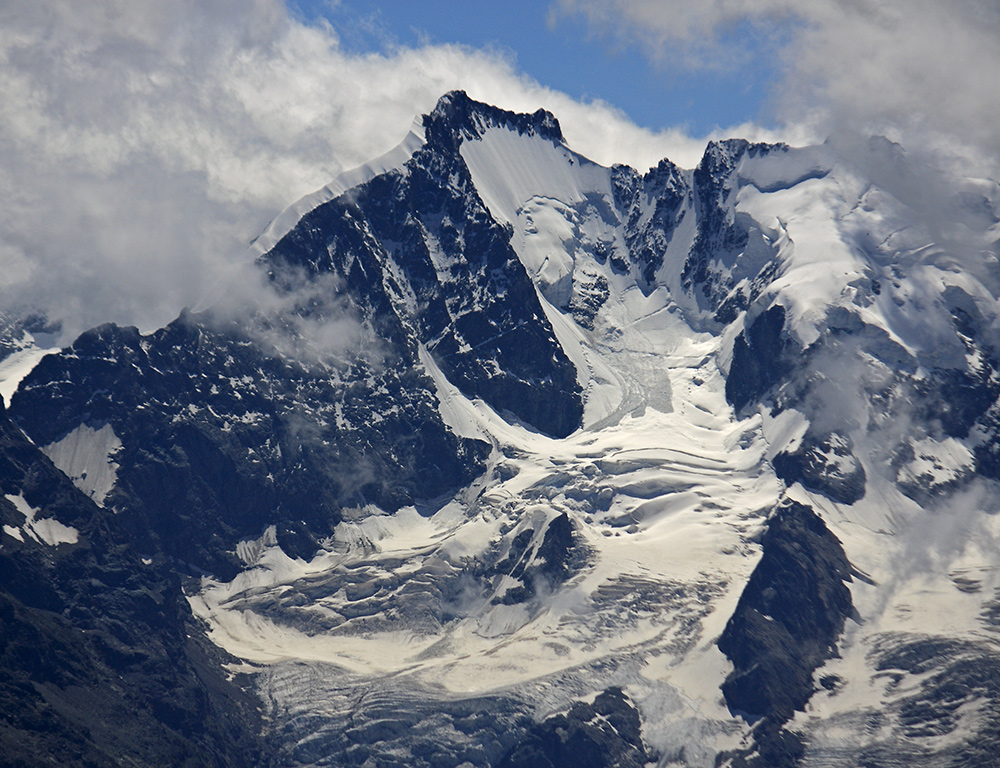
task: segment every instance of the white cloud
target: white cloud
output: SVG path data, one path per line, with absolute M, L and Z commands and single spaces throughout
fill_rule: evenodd
M 510 109 L 533 111 L 542 105 L 557 114 L 573 147 L 601 162 L 626 161 L 644 169 L 666 155 L 692 166 L 705 144 L 676 132 L 653 133 L 639 128 L 609 105 L 580 103 L 524 77 L 503 54 L 454 46 L 431 46 L 352 56 L 341 49 L 335 29 L 296 22 L 278 0 L 9 0 L 0 7 L 0 227 L 0 308 L 34 305 L 65 321 L 65 338 L 104 320 L 137 325 L 145 331 L 170 321 L 184 305 L 194 305 L 247 258 L 246 245 L 291 201 L 320 187 L 344 170 L 385 152 L 404 137 L 415 114 L 427 112 L 447 89 L 464 88 L 473 96 Z
M 741 66 L 779 56 L 783 69 L 773 95 L 778 115 L 790 124 L 804 124 L 824 132 L 848 128 L 866 133 L 883 132 L 913 148 L 933 144 L 933 152 L 947 151 L 982 164 L 987 157 L 993 169 L 1000 154 L 1000 19 L 1000 6 L 991 0 L 808 0 L 715 0 L 695 4 L 678 0 L 557 0 L 561 13 L 586 15 L 594 29 L 605 31 L 617 40 L 641 44 L 654 57 L 671 58 L 689 66 Z

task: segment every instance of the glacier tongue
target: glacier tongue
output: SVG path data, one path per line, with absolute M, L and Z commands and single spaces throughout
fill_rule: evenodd
M 212 638 L 238 656 L 266 665 L 298 660 L 315 666 L 281 667 L 280 680 L 335 680 L 346 674 L 357 685 L 376 685 L 390 675 L 403 690 L 435 689 L 441 702 L 504 695 L 534 704 L 539 714 L 559 710 L 585 693 L 623 685 L 644 715 L 649 743 L 658 749 L 694 748 L 692 732 L 715 733 L 721 745 L 734 745 L 740 731 L 720 704 L 719 690 L 728 665 L 714 645 L 759 554 L 752 540 L 780 492 L 779 482 L 761 461 L 765 448 L 757 418 L 736 421 L 724 399 L 722 377 L 712 359 L 718 340 L 688 338 L 660 352 L 661 372 L 677 395 L 671 412 L 636 406 L 600 426 L 558 441 L 506 423 L 489 409 L 451 389 L 444 396 L 451 422 L 466 434 L 487 435 L 497 447 L 492 477 L 426 519 L 413 510 L 341 523 L 325 551 L 310 562 L 291 560 L 274 545 L 232 583 L 206 582 L 192 605 L 212 626 Z M 545 534 L 562 515 L 572 523 L 575 556 L 583 558 L 565 582 L 543 571 L 533 583 L 523 576 L 559 552 L 554 546 L 543 552 Z M 299 712 L 316 693 L 311 682 L 270 691 L 282 707 Z M 520 532 L 531 532 L 527 546 L 499 572 L 483 568 Z M 714 753 L 702 742 L 703 763 L 710 766 Z M 529 599 L 510 600 L 511 594 L 533 588 Z M 297 596 L 311 594 L 306 605 Z

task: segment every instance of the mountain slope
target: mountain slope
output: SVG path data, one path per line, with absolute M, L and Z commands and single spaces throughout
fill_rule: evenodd
M 0 403 L 0 518 L 3 522 L 3 540 L 0 549 L 0 712 L 0 739 L 5 767 L 50 764 L 98 766 L 198 764 L 220 766 L 259 764 L 264 751 L 259 706 L 250 692 L 233 683 L 221 665 L 231 660 L 205 640 L 183 596 L 180 581 L 162 557 L 144 561 L 106 513 L 77 489 L 10 423 Z
M 693 171 L 665 161 L 647 172 L 596 165 L 567 147 L 553 115 L 507 113 L 455 92 L 417 123 L 400 148 L 287 209 L 255 244 L 261 281 L 247 302 L 226 301 L 147 336 L 107 325 L 35 366 L 12 398 L 12 418 L 142 552 L 200 580 L 187 596 L 215 644 L 253 664 L 280 764 L 475 765 L 898 765 L 982 765 L 995 734 L 998 574 L 996 550 L 998 423 L 997 187 L 989 182 L 947 178 L 885 140 L 837 137 L 817 148 L 716 141 Z M 919 186 L 953 191 L 932 216 Z

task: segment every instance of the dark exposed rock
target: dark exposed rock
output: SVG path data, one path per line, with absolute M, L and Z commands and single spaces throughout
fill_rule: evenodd
M 648 754 L 641 738 L 639 714 L 620 688 L 611 688 L 598 695 L 592 704 L 575 702 L 566 714 L 554 715 L 532 726 L 524 737 L 498 764 L 499 768 L 641 768 L 653 757 Z
M 764 263 L 741 258 L 750 243 L 750 233 L 746 224 L 735 217 L 731 197 L 739 186 L 738 170 L 742 159 L 787 149 L 784 145 L 753 144 L 741 139 L 710 142 L 692 177 L 693 195 L 698 234 L 681 271 L 682 286 L 698 300 L 699 305 L 714 314 L 725 304 L 741 279 L 753 280 Z M 738 267 L 740 261 L 753 261 Z M 730 312 L 722 312 L 722 318 L 728 317 Z
M 821 493 L 842 504 L 852 504 L 864 497 L 866 486 L 866 473 L 860 461 L 855 457 L 849 437 L 833 432 L 819 438 L 808 433 L 794 452 L 784 452 L 774 457 L 772 463 L 777 475 L 789 485 L 799 482 L 808 489 Z
M 39 446 L 47 446 L 82 425 L 110 425 L 124 446 L 116 454 L 117 482 L 105 505 L 118 511 L 120 524 L 145 553 L 162 552 L 226 579 L 243 567 L 233 554 L 238 540 L 258 537 L 268 525 L 278 525 L 280 540 L 294 556 L 310 557 L 339 520 L 341 507 L 376 503 L 390 512 L 419 498 L 433 498 L 472 479 L 480 470 L 487 446 L 455 437 L 441 422 L 432 385 L 404 344 L 387 364 L 376 364 L 359 355 L 326 365 L 285 357 L 242 328 L 185 312 L 176 322 L 144 338 L 135 329 L 106 325 L 83 334 L 68 351 L 44 359 L 18 388 L 10 413 Z
M 710 143 L 693 175 L 693 182 L 698 220 L 698 236 L 682 272 L 682 278 L 688 288 L 698 287 L 707 299 L 730 286 L 715 286 L 710 267 L 711 261 L 723 254 L 728 254 L 742 249 L 747 243 L 747 232 L 737 225 L 732 216 L 732 211 L 727 199 L 736 186 L 736 170 L 739 162 L 750 146 L 745 140 L 733 139 L 727 141 Z
M 713 317 L 715 321 L 721 325 L 727 325 L 738 319 L 739 313 L 746 310 L 763 294 L 765 290 L 777 276 L 779 267 L 776 261 L 768 261 L 751 279 L 743 281 L 735 286 L 720 304 Z M 761 234 L 757 233 L 758 239 Z
M 480 137 L 484 129 L 490 126 L 502 126 L 523 135 L 537 135 L 556 143 L 562 143 L 564 139 L 558 121 L 553 114 L 541 108 L 532 114 L 515 113 L 473 100 L 463 90 L 454 90 L 440 98 L 435 108 L 424 122 L 425 134 L 430 145 L 446 150 L 457 150 L 462 141 Z
M 610 295 L 608 281 L 603 275 L 585 276 L 578 277 L 578 273 L 574 273 L 574 279 L 573 292 L 569 308 L 574 319 L 578 325 L 589 330 L 594 330 L 595 317 Z
M 36 519 L 54 519 L 77 530 L 77 543 L 46 544 L 30 532 L 25 519 L 6 498 L 0 497 L 0 515 L 9 530 L 0 534 L 0 765 L 7 766 L 92 766 L 149 765 L 259 766 L 267 764 L 256 697 L 225 678 L 225 655 L 209 642 L 191 614 L 176 574 L 161 560 L 143 562 L 113 516 L 81 493 L 7 420 L 0 407 L 0 490 L 7 496 L 19 496 L 35 510 Z M 20 540 L 8 532 L 20 531 Z
M 846 583 L 852 581 L 851 567 L 840 543 L 811 508 L 788 500 L 773 513 L 761 541 L 762 555 L 742 594 L 735 610 L 718 642 L 719 648 L 733 663 L 734 669 L 721 687 L 730 710 L 755 724 L 759 756 L 746 760 L 749 766 L 794 765 L 795 737 L 781 731 L 779 727 L 805 706 L 815 690 L 812 672 L 836 653 L 836 644 L 847 618 L 854 614 L 851 595 Z M 790 762 L 765 762 L 763 756 L 769 750 L 785 755 Z
M 917 383 L 917 396 L 922 407 L 921 420 L 927 423 L 939 423 L 943 433 L 951 437 L 966 438 L 973 425 L 984 416 L 1000 395 L 1000 379 L 995 371 L 986 361 L 982 361 L 978 367 L 972 370 L 942 369 L 932 371 L 926 380 Z
M 675 230 L 685 215 L 684 203 L 690 199 L 691 190 L 680 169 L 668 160 L 664 159 L 642 177 L 633 169 L 627 166 L 617 165 L 612 168 L 612 185 L 615 202 L 625 226 L 626 238 L 632 258 L 639 266 L 640 287 L 648 293 L 656 284 L 656 275 L 663 264 L 663 258 Z M 653 212 L 646 217 L 644 210 L 651 206 Z
M 912 441 L 904 440 L 897 446 L 892 455 L 890 465 L 895 474 L 896 485 L 902 493 L 922 505 L 931 506 L 958 488 L 970 479 L 975 466 L 945 466 L 948 462 L 919 446 L 915 447 Z
M 504 557 L 497 563 L 484 569 L 481 576 L 486 579 L 507 576 L 519 582 L 518 586 L 509 588 L 495 598 L 495 602 L 511 605 L 531 601 L 541 594 L 556 588 L 578 572 L 586 562 L 587 549 L 575 536 L 572 523 L 565 512 L 548 521 L 543 532 L 528 527 L 516 534 L 511 541 Z
M 760 400 L 769 389 L 785 379 L 792 367 L 786 355 L 787 340 L 783 337 L 785 310 L 781 305 L 775 305 L 759 315 L 735 338 L 732 360 L 726 383 L 726 398 L 739 411 Z

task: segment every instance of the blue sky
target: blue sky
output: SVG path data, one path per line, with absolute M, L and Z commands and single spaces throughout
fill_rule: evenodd
M 749 122 L 768 123 L 768 98 L 776 73 L 776 57 L 768 48 L 766 39 L 747 24 L 729 31 L 749 53 L 740 69 L 704 66 L 691 69 L 672 61 L 652 59 L 638 45 L 622 44 L 610 37 L 596 37 L 582 15 L 552 14 L 550 4 L 543 0 L 502 2 L 427 0 L 418 3 L 411 0 L 291 0 L 292 11 L 311 23 L 324 18 L 334 27 L 345 49 L 357 53 L 390 51 L 395 47 L 452 44 L 499 51 L 513 59 L 517 69 L 542 84 L 582 101 L 600 99 L 623 110 L 639 126 L 654 129 L 679 127 L 694 135 L 706 135 L 714 129 Z

